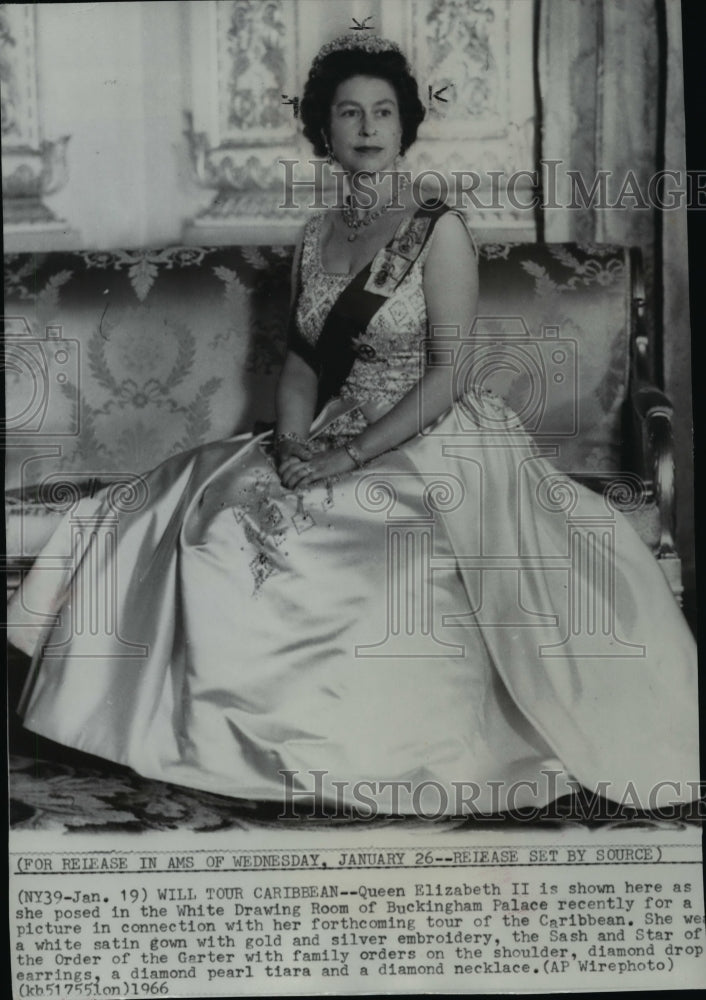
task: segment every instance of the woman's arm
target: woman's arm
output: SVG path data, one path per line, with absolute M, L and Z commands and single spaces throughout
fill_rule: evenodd
M 476 314 L 478 294 L 478 271 L 476 255 L 470 234 L 461 219 L 449 213 L 437 222 L 424 269 L 424 290 L 431 338 L 435 327 L 444 327 L 448 339 L 448 327 L 459 329 L 459 348 L 467 336 Z M 423 374 L 419 382 L 384 415 L 365 429 L 352 443 L 362 460 L 367 461 L 397 446 L 418 434 L 452 406 L 456 397 L 455 364 L 450 363 L 430 369 Z M 353 462 L 343 449 L 337 449 L 316 457 L 305 467 L 298 467 L 288 470 L 287 483 L 290 487 L 307 485 L 312 482 L 353 468 Z M 445 338 L 444 349 L 448 348 L 449 340 Z
M 315 373 L 307 363 L 297 354 L 289 350 L 276 388 L 276 434 L 292 433 L 304 440 L 308 438 L 315 411 L 318 381 Z

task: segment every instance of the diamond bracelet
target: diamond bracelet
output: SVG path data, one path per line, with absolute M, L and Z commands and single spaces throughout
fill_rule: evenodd
M 358 469 L 362 469 L 366 463 L 357 447 L 351 442 L 342 444 L 342 446 Z
M 285 432 L 279 433 L 275 436 L 275 446 L 285 441 L 291 441 L 300 444 L 305 444 L 304 440 L 300 435 L 295 432 Z

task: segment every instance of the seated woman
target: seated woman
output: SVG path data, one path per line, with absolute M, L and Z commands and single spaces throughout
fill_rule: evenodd
M 542 485 L 553 471 L 499 397 L 454 385 L 453 364 L 425 364 L 425 340 L 436 326 L 470 331 L 477 303 L 477 253 L 462 216 L 442 205 L 416 205 L 414 188 L 403 185 L 397 157 L 413 143 L 424 112 L 404 57 L 391 41 L 346 36 L 324 47 L 313 63 L 301 107 L 305 130 L 317 154 L 335 158 L 350 179 L 350 199 L 307 222 L 296 256 L 289 348 L 277 393 L 276 434 L 217 442 L 170 459 L 147 476 L 148 500 L 142 509 L 121 518 L 118 551 L 100 551 L 100 531 L 111 515 L 105 497 L 84 501 L 80 512 L 93 520 L 94 540 L 63 580 L 45 581 L 37 570 L 16 600 L 62 614 L 48 635 L 16 628 L 12 639 L 36 656 L 22 707 L 26 727 L 52 739 L 130 766 L 143 775 L 237 797 L 284 802 L 313 789 L 318 800 L 353 806 L 365 800 L 392 812 L 494 812 L 552 801 L 574 782 L 618 799 L 633 787 L 644 809 L 693 798 L 684 783 L 697 777 L 695 645 L 658 566 L 626 521 L 616 514 L 614 550 L 591 548 L 590 515 L 606 516 L 603 499 L 571 484 L 585 520 L 568 525 L 566 511 L 543 500 Z M 80 586 L 100 587 L 111 573 L 117 589 L 115 629 L 101 638 L 70 626 Z M 613 630 L 574 629 L 576 587 L 593 599 L 608 580 L 612 597 Z M 570 559 L 569 529 L 593 554 L 583 562 Z

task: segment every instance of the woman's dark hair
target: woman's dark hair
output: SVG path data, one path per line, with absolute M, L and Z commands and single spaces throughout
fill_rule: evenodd
M 396 93 L 402 129 L 401 153 L 405 152 L 415 141 L 419 125 L 425 117 L 425 110 L 419 98 L 417 83 L 411 73 L 404 55 L 398 51 L 369 52 L 362 49 L 344 49 L 331 52 L 313 65 L 309 73 L 300 107 L 304 135 L 310 141 L 317 156 L 325 156 L 327 151 L 322 135 L 329 136 L 331 107 L 337 86 L 352 76 L 361 75 L 385 80 L 390 83 Z

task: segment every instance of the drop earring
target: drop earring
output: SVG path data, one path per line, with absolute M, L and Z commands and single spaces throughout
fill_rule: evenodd
M 327 138 L 325 134 L 322 129 L 321 135 L 323 140 L 327 155 L 327 159 L 326 161 L 329 166 L 332 166 L 334 161 L 333 153 Z

